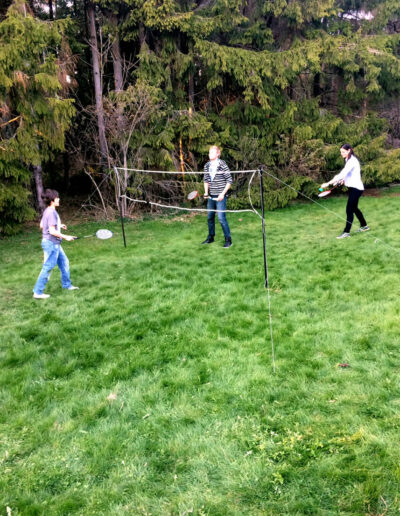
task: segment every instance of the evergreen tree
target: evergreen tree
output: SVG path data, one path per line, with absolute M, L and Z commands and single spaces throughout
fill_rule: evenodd
M 338 146 L 349 139 L 364 162 L 367 184 L 377 184 L 398 179 L 397 152 L 388 145 L 387 134 L 391 135 L 391 142 L 400 142 L 400 117 L 389 107 L 396 102 L 400 87 L 399 38 L 400 0 L 229 0 L 93 0 L 89 3 L 82 0 L 75 0 L 72 7 L 63 0 L 53 1 L 56 16 L 66 16 L 69 9 L 76 22 L 70 44 L 81 52 L 78 96 L 82 105 L 79 130 L 75 129 L 71 137 L 80 143 L 91 141 L 96 133 L 97 151 L 85 144 L 86 160 L 99 165 L 99 155 L 110 164 L 151 168 L 199 169 L 204 161 L 208 145 L 216 142 L 224 147 L 224 155 L 233 169 L 247 168 L 265 164 L 279 177 L 300 189 L 315 188 L 315 183 L 339 167 Z M 274 183 L 267 184 L 270 207 L 286 204 L 293 192 Z M 96 54 L 101 57 L 96 84 L 86 65 L 95 40 L 103 45 Z M 102 110 L 103 123 L 97 122 L 97 130 L 87 123 L 89 110 L 98 117 Z M 96 35 L 92 23 L 91 39 L 88 34 L 88 11 L 95 15 Z M 140 109 L 140 99 L 146 99 L 146 110 L 134 114 Z
M 8 10 L 5 18 L 0 24 L 0 176 L 1 180 L 0 193 L 0 233 L 4 235 L 13 233 L 19 223 L 31 219 L 34 214 L 29 202 L 31 173 L 29 167 L 38 166 L 52 156 L 53 152 L 64 148 L 64 134 L 70 124 L 74 111 L 72 100 L 62 99 L 62 82 L 64 78 L 60 69 L 57 54 L 61 47 L 65 23 L 58 22 L 48 23 L 34 18 L 27 4 L 22 0 L 15 0 Z

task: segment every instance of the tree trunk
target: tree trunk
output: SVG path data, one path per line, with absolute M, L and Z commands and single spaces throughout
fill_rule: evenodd
M 313 91 L 312 93 L 313 97 L 317 97 L 322 93 L 321 82 L 321 74 L 317 72 L 317 73 L 314 74 L 313 81 Z
M 190 72 L 188 78 L 188 90 L 189 104 L 190 108 L 194 111 L 194 73 L 192 72 Z
M 113 64 L 114 74 L 114 82 L 116 91 L 123 91 L 123 70 L 122 59 L 120 49 L 120 39 L 118 29 L 118 18 L 116 14 L 112 13 L 109 17 L 112 26 L 114 30 L 112 47 L 111 51 Z
M 362 102 L 361 115 L 364 119 L 367 115 L 368 109 L 368 102 L 367 98 L 364 98 Z
M 49 3 L 49 18 L 52 22 L 54 19 L 53 2 L 53 0 L 49 0 L 48 5 Z
M 64 190 L 67 192 L 69 188 L 70 182 L 70 164 L 69 155 L 67 151 L 63 151 L 63 170 L 64 168 L 63 184 Z
M 143 44 L 146 40 L 146 36 L 144 27 L 142 23 L 139 23 L 139 47 L 141 48 Z
M 87 5 L 89 40 L 91 49 L 92 57 L 93 72 L 95 95 L 96 108 L 99 143 L 102 166 L 108 164 L 108 148 L 105 133 L 105 127 L 104 112 L 102 98 L 102 76 L 100 66 L 100 59 L 96 33 L 95 12 L 95 6 L 90 0 Z
M 42 195 L 44 190 L 43 187 L 43 180 L 42 169 L 41 165 L 37 165 L 33 166 L 33 173 L 35 184 L 36 198 L 36 202 L 40 212 L 42 214 L 46 206 L 42 199 Z
M 111 53 L 113 65 L 114 77 L 114 83 L 115 91 L 119 92 L 123 91 L 123 66 L 120 48 L 120 39 L 118 29 L 118 16 L 113 13 L 109 13 L 109 17 L 110 23 L 113 29 L 113 40 L 111 49 Z M 127 166 L 128 166 L 127 159 L 127 150 L 125 151 L 123 144 L 121 146 L 121 152 L 123 156 L 124 175 L 123 176 L 123 193 L 126 194 L 128 177 Z M 121 108 L 117 107 L 117 117 L 118 131 L 122 136 L 123 128 L 123 114 Z M 117 207 L 120 208 L 119 203 L 122 202 L 122 216 L 126 216 L 127 206 L 127 202 L 125 197 L 121 199 L 117 198 Z

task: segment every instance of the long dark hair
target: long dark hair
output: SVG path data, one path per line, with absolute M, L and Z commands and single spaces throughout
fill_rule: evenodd
M 346 143 L 341 146 L 341 149 L 345 149 L 347 151 L 351 150 L 350 151 L 350 155 L 349 157 L 354 156 L 358 159 L 357 155 L 355 154 L 353 149 L 351 145 L 347 143 Z M 350 158 L 346 158 L 348 159 Z
M 53 201 L 58 197 L 59 197 L 59 193 L 55 190 L 51 189 L 46 189 L 41 196 L 42 200 L 46 203 L 47 206 L 50 206 Z

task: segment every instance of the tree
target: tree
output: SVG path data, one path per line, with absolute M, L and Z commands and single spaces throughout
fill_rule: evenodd
M 92 58 L 93 80 L 94 85 L 98 136 L 100 147 L 100 153 L 102 165 L 108 165 L 108 153 L 107 142 L 105 134 L 105 126 L 103 102 L 103 91 L 102 68 L 100 62 L 100 53 L 97 38 L 95 4 L 89 0 L 87 3 L 87 11 L 88 23 L 89 39 Z
M 0 196 L 0 233 L 4 235 L 13 233 L 21 222 L 31 219 L 34 214 L 29 202 L 30 192 L 30 167 L 38 167 L 53 155 L 53 151 L 64 149 L 64 134 L 70 125 L 74 112 L 72 100 L 62 98 L 62 79 L 57 54 L 61 47 L 65 22 L 45 22 L 34 18 L 25 0 L 15 0 L 8 10 L 6 17 L 0 24 L 0 175 L 1 179 Z
M 388 142 L 398 143 L 398 115 L 389 114 L 391 105 L 396 106 L 400 87 L 399 35 L 400 0 L 192 0 L 75 0 L 72 5 L 64 0 L 57 0 L 56 17 L 73 14 L 75 22 L 70 44 L 82 57 L 77 78 L 80 84 L 77 95 L 82 107 L 69 141 L 82 150 L 82 161 L 104 177 L 106 165 L 119 164 L 127 167 L 198 169 L 210 143 L 221 144 L 232 168 L 249 168 L 264 163 L 278 176 L 297 187 L 306 188 L 341 164 L 336 158 L 338 145 L 350 139 L 362 158 L 367 181 L 371 184 L 395 178 L 398 170 L 394 163 L 397 153 L 390 150 Z M 271 206 L 284 205 L 290 197 L 284 189 L 279 191 L 271 187 Z M 42 10 L 40 15 L 49 18 L 49 13 Z M 93 67 L 86 66 L 90 59 Z

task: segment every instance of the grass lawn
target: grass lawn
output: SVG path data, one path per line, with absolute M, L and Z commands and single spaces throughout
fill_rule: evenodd
M 63 244 L 71 263 L 71 278 L 80 291 L 61 291 L 58 268 L 54 271 L 47 288 L 49 300 L 34 300 L 31 292 L 41 264 L 40 236 L 37 231 L 0 242 L 0 515 L 170 515 L 394 515 L 400 512 L 400 275 L 400 199 L 387 189 L 380 198 L 362 197 L 360 204 L 372 231 L 339 241 L 335 239 L 345 225 L 335 215 L 313 204 L 298 203 L 285 209 L 267 213 L 267 234 L 276 374 L 272 369 L 267 293 L 264 289 L 261 220 L 250 214 L 228 214 L 235 246 L 223 250 L 219 224 L 215 244 L 200 246 L 208 231 L 204 215 L 140 221 L 126 226 L 128 249 L 123 248 L 121 233 L 107 242 L 89 238 Z M 68 233 L 86 235 L 104 226 L 119 232 L 118 223 L 77 225 Z M 323 205 L 344 218 L 345 197 L 324 199 Z

